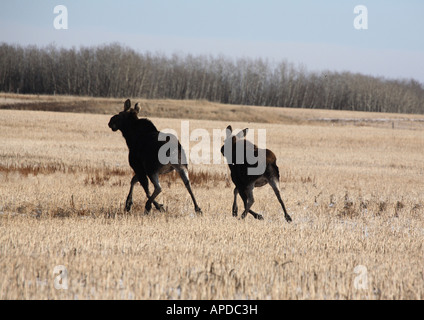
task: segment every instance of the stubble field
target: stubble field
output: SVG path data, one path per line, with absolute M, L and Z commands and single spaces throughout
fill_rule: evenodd
M 190 129 L 224 129 L 229 123 L 235 128 L 267 129 L 267 147 L 275 152 L 280 169 L 282 196 L 293 222 L 287 223 L 271 188 L 267 186 L 255 190 L 254 210 L 263 214 L 265 221 L 256 221 L 249 215 L 244 221 L 231 217 L 233 187 L 226 164 L 190 164 L 192 187 L 204 215 L 196 215 L 190 198 L 181 181 L 173 174 L 161 177 L 163 193 L 158 198 L 167 210 L 163 213 L 153 210 L 149 216 L 143 215 L 146 197 L 140 185 L 134 191 L 134 206 L 129 214 L 123 210 L 132 174 L 127 161 L 128 151 L 122 135 L 111 131 L 107 126 L 111 114 L 87 114 L 32 111 L 0 110 L 0 299 L 424 299 L 424 116 L 410 116 L 401 123 L 396 119 L 404 116 L 309 110 L 266 109 L 266 113 L 275 112 L 277 121 L 265 122 L 189 119 Z M 159 129 L 171 128 L 180 133 L 181 121 L 169 114 L 169 118 L 149 117 Z M 66 278 L 59 283 L 57 267 L 66 268 Z M 391 120 L 380 122 L 379 116 Z M 191 148 L 199 142 L 191 141 Z

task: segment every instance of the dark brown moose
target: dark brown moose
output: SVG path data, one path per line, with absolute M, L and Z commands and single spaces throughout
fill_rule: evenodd
M 235 185 L 234 194 L 234 199 L 232 211 L 233 216 L 237 217 L 238 210 L 237 203 L 237 196 L 239 193 L 244 203 L 244 210 L 240 218 L 244 219 L 248 213 L 252 214 L 254 218 L 262 220 L 263 216 L 251 210 L 254 201 L 253 192 L 254 187 L 261 187 L 269 183 L 276 195 L 278 200 L 281 205 L 284 212 L 284 216 L 287 222 L 293 221 L 287 212 L 284 204 L 281 198 L 279 188 L 279 169 L 276 163 L 276 156 L 270 149 L 260 149 L 255 145 L 244 138 L 249 128 L 240 131 L 237 135 L 233 135 L 232 127 L 228 126 L 226 130 L 226 139 L 220 151 L 227 160 L 231 173 L 231 178 Z M 248 173 L 254 171 L 250 169 L 260 169 L 261 165 L 263 169 L 259 174 L 258 172 Z M 256 163 L 248 160 L 257 159 Z M 251 159 L 248 158 L 250 153 Z
M 148 214 L 151 210 L 153 204 L 158 210 L 163 211 L 163 205 L 156 202 L 155 200 L 162 190 L 159 181 L 159 175 L 165 174 L 175 170 L 178 172 L 186 187 L 193 201 L 195 210 L 198 214 L 202 212 L 196 201 L 192 191 L 188 175 L 188 166 L 185 160 L 185 153 L 178 140 L 174 135 L 167 134 L 168 138 L 166 141 L 160 138 L 161 134 L 150 120 L 137 118 L 140 108 L 137 103 L 134 108 L 131 108 L 131 102 L 129 99 L 124 102 L 124 110 L 111 118 L 108 125 L 114 131 L 120 130 L 126 141 L 129 151 L 129 163 L 135 174 L 132 179 L 129 193 L 126 202 L 126 210 L 129 211 L 133 203 L 132 196 L 134 186 L 138 181 L 143 188 L 148 199 L 145 205 L 145 213 Z M 168 161 L 164 163 L 160 158 L 160 153 L 166 143 L 170 148 L 163 154 L 168 156 Z M 152 195 L 150 195 L 148 178 L 154 186 L 154 190 Z M 175 143 L 168 143 L 171 139 Z

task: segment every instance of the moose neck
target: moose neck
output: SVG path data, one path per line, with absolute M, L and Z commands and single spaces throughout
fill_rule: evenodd
M 126 123 L 121 131 L 126 141 L 128 147 L 130 148 L 135 145 L 139 143 L 145 134 L 153 132 L 158 132 L 157 128 L 156 128 L 152 122 L 146 119 L 128 119 L 127 123 Z
M 121 132 L 126 141 L 128 147 L 131 148 L 131 146 L 135 144 L 136 138 L 137 137 L 136 122 L 138 120 L 132 119 L 128 119 L 122 129 L 120 129 Z

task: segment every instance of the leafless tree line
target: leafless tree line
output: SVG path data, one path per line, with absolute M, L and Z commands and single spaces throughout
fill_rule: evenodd
M 407 113 L 424 113 L 424 86 L 416 80 L 394 80 L 346 72 L 309 72 L 286 61 L 272 62 L 262 59 L 241 58 L 235 59 L 223 56 L 191 55 L 169 55 L 147 52 L 141 53 L 119 44 L 65 49 L 52 45 L 45 47 L 12 45 L 4 43 L 0 45 L 0 91 L 9 92 L 76 95 L 110 97 L 135 97 L 155 99 L 167 98 L 172 99 L 205 99 L 210 101 L 233 104 L 287 107 Z

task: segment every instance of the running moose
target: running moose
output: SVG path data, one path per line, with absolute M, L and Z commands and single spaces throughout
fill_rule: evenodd
M 261 187 L 269 183 L 277 197 L 278 200 L 281 205 L 284 212 L 284 216 L 287 222 L 293 221 L 288 214 L 280 195 L 279 186 L 279 179 L 280 177 L 275 154 L 269 149 L 264 150 L 259 148 L 255 145 L 244 138 L 249 128 L 240 131 L 237 135 L 233 135 L 232 127 L 228 126 L 226 130 L 226 136 L 224 144 L 220 151 L 227 160 L 231 173 L 231 178 L 235 185 L 234 194 L 234 199 L 232 211 L 233 216 L 237 217 L 238 210 L 237 203 L 237 196 L 239 193 L 244 203 L 244 210 L 241 216 L 243 220 L 249 212 L 256 219 L 262 220 L 263 216 L 251 210 L 254 201 L 253 192 L 254 187 Z M 249 174 L 249 169 L 255 167 L 254 164 L 250 164 L 247 158 L 249 152 L 258 158 L 257 167 L 262 160 L 264 170 L 262 174 Z M 237 150 L 244 153 L 237 157 Z M 235 161 L 241 158 L 244 161 Z M 264 155 L 262 159 L 258 154 Z
M 196 201 L 190 186 L 187 161 L 184 161 L 186 156 L 184 150 L 175 136 L 167 135 L 170 139 L 174 139 L 175 143 L 169 144 L 172 146 L 166 155 L 173 161 L 163 164 L 159 159 L 159 153 L 162 146 L 169 141 L 162 141 L 159 139 L 160 133 L 152 122 L 147 119 L 139 119 L 138 115 L 140 108 L 137 103 L 133 109 L 129 98 L 124 104 L 124 110 L 111 118 L 108 125 L 114 132 L 120 130 L 126 141 L 129 151 L 129 163 L 135 174 L 132 179 L 129 193 L 126 202 L 126 210 L 129 211 L 133 203 L 132 196 L 134 186 L 138 181 L 142 186 L 148 199 L 145 205 L 145 215 L 150 212 L 153 204 L 157 210 L 163 211 L 163 205 L 156 202 L 155 200 L 162 190 L 159 181 L 159 175 L 165 174 L 175 170 L 178 172 L 186 187 L 193 201 L 195 210 L 198 214 L 202 212 Z M 150 195 L 148 178 L 154 186 L 154 190 L 152 195 Z

